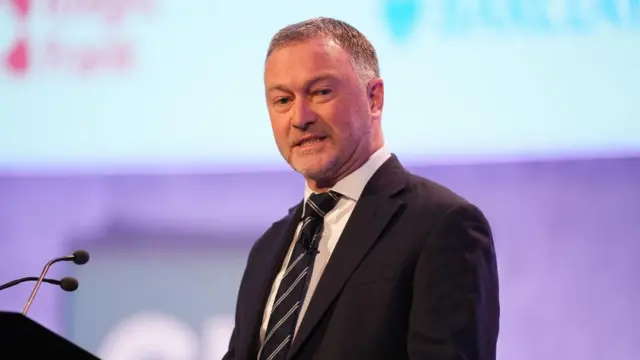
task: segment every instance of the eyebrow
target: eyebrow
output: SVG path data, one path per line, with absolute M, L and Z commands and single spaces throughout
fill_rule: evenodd
M 319 82 L 325 81 L 328 80 L 336 80 L 339 78 L 338 77 L 332 74 L 321 74 L 308 81 L 306 86 L 306 88 L 310 88 L 311 87 Z M 274 90 L 278 90 L 286 92 L 292 91 L 283 85 L 279 84 L 278 85 L 274 85 L 270 87 L 269 87 L 267 92 L 270 92 Z

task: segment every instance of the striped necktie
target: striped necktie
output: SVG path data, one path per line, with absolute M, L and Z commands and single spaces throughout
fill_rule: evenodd
M 269 318 L 264 340 L 258 356 L 258 360 L 280 360 L 285 358 L 292 342 L 299 312 L 304 300 L 312 270 L 317 249 L 322 233 L 324 216 L 335 207 L 340 197 L 338 193 L 331 191 L 327 193 L 312 194 L 305 203 L 302 220 L 302 226 L 296 237 L 293 251 L 279 287 Z

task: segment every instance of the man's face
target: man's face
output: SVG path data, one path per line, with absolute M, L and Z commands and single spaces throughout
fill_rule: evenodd
M 265 85 L 267 105 L 275 139 L 280 152 L 290 165 L 308 179 L 325 179 L 339 177 L 349 162 L 355 162 L 354 157 L 363 156 L 367 157 L 371 154 L 373 131 L 378 131 L 382 99 L 382 84 L 380 79 L 374 80 L 368 85 L 363 85 L 359 78 L 348 53 L 331 40 L 317 39 L 291 44 L 274 51 L 267 60 L 265 70 Z

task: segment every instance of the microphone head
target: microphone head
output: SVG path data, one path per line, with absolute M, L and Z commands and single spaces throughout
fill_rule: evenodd
M 72 277 L 65 277 L 60 280 L 60 287 L 64 290 L 70 292 L 72 292 L 78 289 L 79 285 L 79 284 L 78 280 Z
M 81 265 L 85 264 L 89 261 L 90 257 L 88 252 L 84 250 L 78 250 L 73 253 L 73 262 L 77 265 Z

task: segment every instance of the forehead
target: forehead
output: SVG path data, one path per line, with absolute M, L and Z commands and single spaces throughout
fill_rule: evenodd
M 325 74 L 337 77 L 350 77 L 354 72 L 352 61 L 348 53 L 344 50 L 335 42 L 331 40 L 319 39 L 296 42 L 285 46 L 274 51 L 267 60 L 265 66 L 265 84 L 269 85 L 274 84 L 286 84 L 306 81 L 320 74 Z

